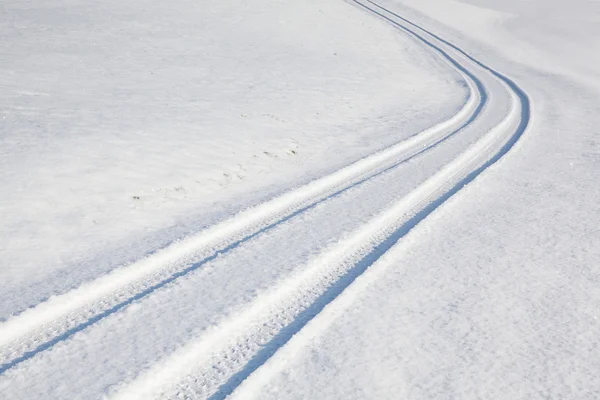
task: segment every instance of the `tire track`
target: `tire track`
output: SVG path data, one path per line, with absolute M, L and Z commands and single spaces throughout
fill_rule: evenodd
M 432 149 L 459 132 L 480 116 L 487 102 L 487 94 L 478 78 L 447 57 L 448 62 L 460 72 L 469 88 L 469 97 L 459 112 L 449 119 L 384 150 L 364 158 L 355 163 L 255 207 L 244 211 L 194 236 L 172 245 L 144 259 L 119 269 L 64 294 L 56 296 L 0 324 L 0 375 L 6 371 L 33 357 L 120 310 L 200 268 L 205 264 L 283 223 L 328 200 Z M 444 52 L 438 49 L 443 57 Z
M 479 82 L 492 79 L 501 83 L 510 99 L 510 111 L 500 122 L 473 145 L 410 193 L 345 239 L 327 249 L 302 268 L 259 296 L 244 308 L 227 317 L 218 325 L 208 330 L 195 340 L 121 389 L 113 398 L 120 399 L 183 396 L 218 399 L 228 396 L 248 377 L 253 377 L 239 389 L 238 397 L 245 398 L 258 393 L 261 384 L 301 345 L 299 338 L 294 344 L 295 350 L 288 350 L 287 342 L 311 321 L 311 334 L 316 335 L 321 327 L 317 319 L 330 318 L 327 313 L 320 313 L 387 251 L 417 224 L 509 151 L 526 130 L 530 117 L 530 104 L 527 95 L 510 79 L 482 63 L 452 44 L 368 0 L 364 3 L 350 0 L 369 12 L 387 21 L 452 60 L 452 64 L 467 65 L 473 74 L 482 74 Z M 281 356 L 270 358 L 284 346 Z M 349 295 L 344 298 L 348 305 L 353 298 Z M 269 368 L 260 368 L 268 362 Z

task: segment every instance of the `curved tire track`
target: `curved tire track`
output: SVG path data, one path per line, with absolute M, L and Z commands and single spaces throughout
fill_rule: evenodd
M 287 356 L 270 358 L 312 320 L 311 329 L 318 333 L 320 325 L 317 320 L 331 318 L 323 310 L 400 239 L 428 215 L 508 152 L 525 131 L 530 120 L 530 105 L 528 97 L 512 80 L 477 60 L 456 46 L 369 0 L 364 1 L 349 0 L 369 12 L 383 19 L 409 34 L 450 61 L 452 65 L 469 70 L 478 82 L 491 79 L 501 82 L 510 100 L 510 111 L 500 122 L 473 145 L 410 193 L 345 239 L 328 248 L 299 270 L 259 296 L 244 308 L 228 316 L 218 325 L 206 331 L 198 338 L 175 353 L 163 362 L 154 366 L 122 389 L 114 398 L 131 398 L 168 397 L 174 393 L 189 394 L 203 398 L 220 399 L 229 395 L 247 378 L 252 375 L 251 379 L 240 388 L 239 397 L 244 398 L 257 393 L 260 386 Z M 260 368 L 269 361 L 270 368 Z M 476 75 L 488 76 L 481 80 Z
M 487 95 L 481 81 L 469 71 L 453 60 L 441 49 L 436 49 L 463 77 L 469 89 L 469 97 L 459 112 L 449 119 L 406 139 L 386 149 L 366 157 L 342 169 L 238 214 L 191 237 L 176 243 L 148 257 L 98 278 L 62 295 L 54 296 L 48 300 L 0 324 L 0 375 L 10 369 L 63 341 L 94 324 L 174 281 L 184 277 L 220 255 L 224 254 L 327 200 L 422 154 L 439 145 L 479 118 L 487 102 Z

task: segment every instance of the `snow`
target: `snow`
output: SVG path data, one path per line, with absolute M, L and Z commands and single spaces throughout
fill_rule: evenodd
M 530 93 L 534 107 L 533 126 L 506 158 L 415 228 L 412 233 L 308 325 L 238 389 L 237 398 L 330 398 L 547 398 L 594 399 L 600 394 L 599 327 L 598 258 L 600 254 L 600 232 L 598 228 L 600 155 L 595 127 L 599 116 L 596 69 L 589 75 L 582 66 L 592 66 L 598 53 L 598 5 L 590 2 L 556 2 L 546 8 L 547 2 L 501 2 L 496 5 L 516 16 L 497 25 L 488 24 L 488 41 L 478 46 L 493 46 L 529 65 L 525 66 L 505 61 L 503 71 L 512 70 Z M 419 2 L 404 1 L 462 32 L 447 30 L 443 33 L 460 44 L 466 33 L 482 40 L 481 21 L 476 18 L 491 12 L 483 9 L 466 15 L 461 3 L 437 1 Z M 559 14 L 564 17 L 557 28 L 569 33 L 551 44 L 544 32 Z M 532 42 L 544 58 L 514 56 L 523 48 L 527 50 Z M 502 48 L 502 38 L 511 35 L 512 46 Z M 488 58 L 498 60 L 497 52 L 481 52 Z M 578 42 L 565 53 L 562 48 L 573 41 Z M 575 51 L 578 45 L 588 44 L 586 51 Z M 556 65 L 539 62 L 548 59 L 557 60 Z M 589 29 L 595 16 L 596 32 Z M 454 9 L 457 17 L 443 9 Z M 573 21 L 588 21 L 581 26 Z M 472 1 L 479 6 L 491 4 Z M 578 82 L 592 82 L 592 87 Z
M 365 21 L 361 13 L 342 4 L 259 2 L 240 4 L 236 1 L 158 3 L 150 1 L 121 2 L 63 1 L 3 2 L 2 14 L 0 123 L 2 162 L 0 207 L 3 217 L 0 234 L 4 239 L 0 280 L 0 318 L 5 318 L 153 251 L 273 195 L 331 171 L 415 133 L 455 113 L 466 94 L 456 74 L 437 59 L 375 21 Z
M 600 18 L 600 8 L 597 1 L 577 1 L 573 3 L 558 1 L 549 2 L 509 0 L 504 1 L 484 0 L 448 0 L 442 1 L 428 0 L 424 1 L 408 0 L 403 3 L 426 14 L 430 18 L 437 20 L 457 31 L 480 40 L 473 47 L 484 44 L 513 62 L 529 65 L 541 72 L 564 75 L 587 86 L 592 85 L 597 88 L 600 73 L 596 67 L 600 62 L 600 55 L 598 51 L 598 38 L 597 25 Z
M 0 236 L 0 398 L 330 398 L 597 398 L 600 394 L 600 273 L 600 214 L 599 65 L 600 3 L 592 1 L 389 0 L 277 2 L 228 0 L 201 4 L 179 0 L 163 4 L 139 0 L 128 2 L 50 1 L 4 2 L 1 12 L 0 168 Z

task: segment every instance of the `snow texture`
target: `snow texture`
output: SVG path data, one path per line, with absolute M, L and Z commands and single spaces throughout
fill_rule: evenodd
M 6 1 L 0 10 L 0 85 L 0 216 L 0 399 L 109 398 L 113 399 L 188 398 L 223 399 L 378 398 L 593 399 L 600 398 L 600 229 L 600 141 L 596 132 L 600 121 L 600 1 L 439 0 L 253 1 L 92 2 L 88 0 Z

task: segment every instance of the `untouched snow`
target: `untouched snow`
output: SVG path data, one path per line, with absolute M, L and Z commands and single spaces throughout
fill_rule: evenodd
M 140 398 L 276 399 L 327 398 L 595 399 L 600 397 L 600 140 L 597 133 L 600 122 L 600 1 L 382 0 L 279 2 L 148 2 L 33 1 L 4 3 L 0 15 L 0 82 L 1 252 L 0 283 L 0 398 Z

